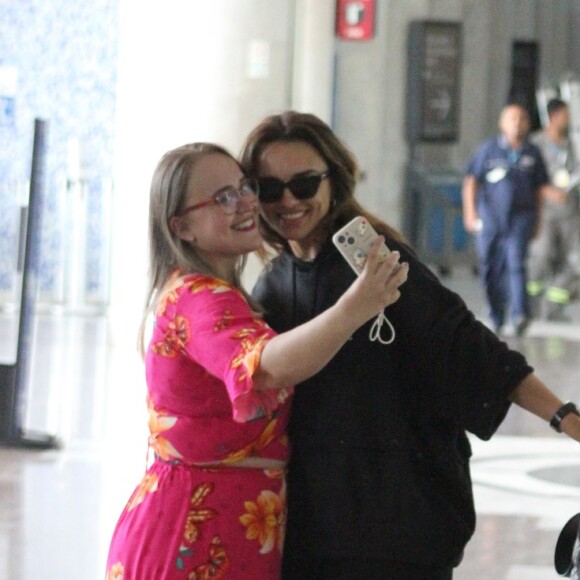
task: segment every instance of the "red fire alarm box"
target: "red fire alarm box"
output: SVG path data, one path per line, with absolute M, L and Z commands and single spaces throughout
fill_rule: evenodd
M 375 18 L 375 0 L 337 0 L 336 9 L 336 34 L 338 38 L 348 40 L 368 40 L 372 38 L 374 34 Z

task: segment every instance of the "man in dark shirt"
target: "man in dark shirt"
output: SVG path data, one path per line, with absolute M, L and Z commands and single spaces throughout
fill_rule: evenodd
M 526 290 L 526 260 L 529 244 L 539 224 L 542 189 L 547 185 L 548 179 L 545 166 L 539 149 L 528 141 L 529 118 L 525 108 L 517 104 L 510 104 L 502 109 L 499 121 L 500 134 L 482 143 L 469 161 L 463 185 L 464 224 L 467 231 L 475 234 L 480 262 L 480 272 L 486 293 L 491 321 L 495 332 L 499 333 L 509 315 L 512 319 L 516 335 L 521 335 L 529 323 L 530 314 Z

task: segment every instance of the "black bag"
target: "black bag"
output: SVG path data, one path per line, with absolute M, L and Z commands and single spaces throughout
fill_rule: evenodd
M 565 525 L 559 535 L 556 546 L 554 561 L 556 570 L 559 575 L 566 577 L 570 577 L 574 573 L 573 578 L 577 579 L 580 566 L 580 539 L 579 535 L 580 529 L 580 512 L 571 518 Z

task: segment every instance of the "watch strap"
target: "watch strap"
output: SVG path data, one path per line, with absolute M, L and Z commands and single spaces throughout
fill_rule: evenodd
M 550 425 L 556 432 L 561 433 L 561 422 L 568 414 L 573 413 L 580 416 L 580 412 L 574 402 L 567 402 L 558 409 L 550 421 Z

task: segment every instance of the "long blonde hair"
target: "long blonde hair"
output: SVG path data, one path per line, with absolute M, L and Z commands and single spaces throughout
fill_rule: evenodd
M 331 202 L 329 211 L 317 226 L 325 240 L 341 227 L 358 215 L 366 217 L 373 227 L 388 239 L 403 240 L 403 235 L 376 216 L 365 210 L 355 198 L 354 193 L 359 171 L 354 155 L 336 135 L 328 125 L 314 115 L 292 111 L 267 116 L 248 136 L 242 149 L 241 162 L 244 169 L 249 175 L 258 175 L 260 162 L 263 151 L 269 145 L 276 142 L 304 142 L 313 147 L 326 163 L 330 171 L 331 193 Z M 288 247 L 287 241 L 274 230 L 261 217 L 260 226 L 265 240 L 278 251 Z
M 150 191 L 149 214 L 149 271 L 147 292 L 143 317 L 139 332 L 139 352 L 144 353 L 145 330 L 148 317 L 155 310 L 165 285 L 173 273 L 177 270 L 185 274 L 198 273 L 220 278 L 217 273 L 201 256 L 194 245 L 180 238 L 171 227 L 171 219 L 182 209 L 186 199 L 189 184 L 197 162 L 203 157 L 209 154 L 221 154 L 239 163 L 225 148 L 215 144 L 199 142 L 181 146 L 165 153 L 157 165 L 152 178 Z M 228 281 L 239 289 L 248 298 L 241 285 L 241 275 L 246 262 L 246 256 L 240 256 L 235 269 L 233 279 Z

